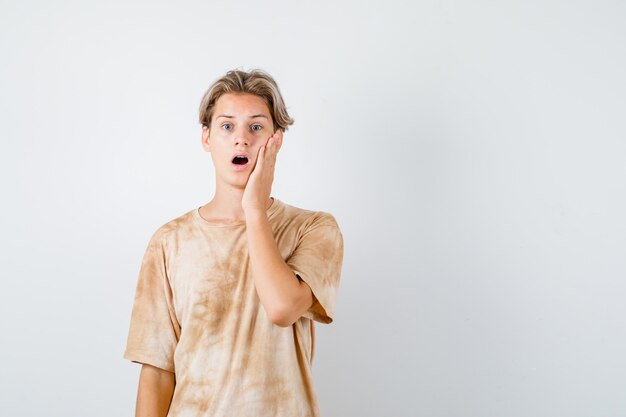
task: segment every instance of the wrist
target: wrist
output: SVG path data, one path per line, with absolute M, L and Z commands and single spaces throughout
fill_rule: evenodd
M 247 222 L 260 220 L 267 219 L 267 216 L 266 211 L 261 208 L 251 208 L 244 211 L 246 220 Z

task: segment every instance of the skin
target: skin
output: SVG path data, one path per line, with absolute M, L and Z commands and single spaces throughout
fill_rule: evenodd
M 311 306 L 314 300 L 310 287 L 296 276 L 280 255 L 266 212 L 272 202 L 270 196 L 277 156 L 283 141 L 283 132 L 279 129 L 274 132 L 271 114 L 265 102 L 257 95 L 239 94 L 224 94 L 217 101 L 210 128 L 202 127 L 202 147 L 211 154 L 216 173 L 216 191 L 212 200 L 200 208 L 200 215 L 207 221 L 220 224 L 229 224 L 245 222 L 253 280 L 260 300 L 271 321 L 280 327 L 290 327 Z M 163 417 L 167 415 L 175 385 L 175 374 L 144 363 L 141 372 L 137 400 L 136 417 Z M 251 162 L 244 171 L 234 171 L 231 160 L 236 151 L 246 151 L 250 156 Z M 252 117 L 256 115 L 263 115 L 266 117 Z M 233 116 L 228 118 L 219 115 Z
M 169 409 L 175 386 L 175 374 L 147 364 L 143 364 L 141 370 L 136 403 L 136 417 L 165 417 Z
M 280 255 L 266 212 L 272 202 L 270 196 L 277 156 L 282 144 L 283 134 L 281 128 L 273 132 L 273 120 L 268 107 L 260 97 L 250 94 L 230 93 L 222 96 L 217 100 L 211 122 L 211 129 L 202 126 L 202 144 L 205 150 L 211 154 L 216 171 L 216 192 L 214 198 L 200 209 L 200 214 L 205 220 L 228 224 L 245 221 L 251 267 L 256 290 L 262 304 L 272 322 L 282 327 L 291 326 L 312 304 L 314 299 L 310 287 L 303 281 L 299 280 Z M 233 171 L 232 156 L 238 151 L 247 152 L 253 160 L 244 171 Z

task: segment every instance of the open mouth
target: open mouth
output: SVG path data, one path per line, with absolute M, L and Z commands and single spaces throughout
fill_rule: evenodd
M 250 161 L 247 156 L 243 155 L 236 155 L 232 160 L 232 166 L 234 171 L 240 172 L 247 171 Z
M 235 156 L 232 161 L 233 164 L 240 165 L 244 165 L 248 163 L 248 158 L 244 156 Z

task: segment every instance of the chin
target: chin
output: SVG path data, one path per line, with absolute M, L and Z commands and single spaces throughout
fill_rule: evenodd
M 226 175 L 219 175 L 216 180 L 226 186 L 243 189 L 246 187 L 249 175 L 240 175 L 244 173 L 231 172 Z

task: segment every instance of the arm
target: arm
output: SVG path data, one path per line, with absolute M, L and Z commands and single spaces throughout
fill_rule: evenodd
M 242 197 L 242 207 L 245 213 L 249 254 L 253 278 L 257 293 L 271 321 L 282 327 L 291 326 L 313 303 L 313 295 L 310 287 L 305 282 L 301 282 L 282 258 L 277 246 L 266 212 L 266 204 L 270 195 L 271 185 L 273 179 L 276 156 L 282 142 L 282 132 L 280 127 L 267 141 L 265 146 L 260 146 L 255 167 L 251 173 Z
M 167 415 L 173 394 L 175 383 L 175 374 L 147 364 L 143 364 L 141 369 L 136 406 L 136 412 L 135 417 L 164 417 Z
M 311 289 L 307 283 L 300 280 L 282 258 L 273 235 L 265 210 L 255 210 L 246 212 L 247 235 L 252 273 L 255 285 L 259 298 L 272 322 L 282 327 L 291 326 L 313 303 L 313 297 Z

